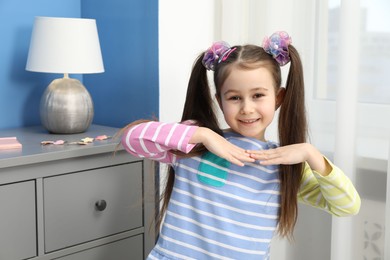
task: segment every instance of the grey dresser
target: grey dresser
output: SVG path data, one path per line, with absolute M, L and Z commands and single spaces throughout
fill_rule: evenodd
M 0 137 L 16 136 L 23 147 L 15 150 L 0 150 L 0 260 L 19 260 L 23 259 L 42 260 L 50 259 L 73 260 L 140 260 L 145 258 L 155 243 L 154 221 L 156 201 L 155 169 L 151 161 L 133 157 L 121 148 L 114 154 L 119 139 L 109 139 L 90 143 L 83 145 L 70 143 L 77 142 L 86 137 L 94 137 L 102 135 L 114 136 L 118 129 L 104 126 L 92 125 L 87 132 L 73 135 L 58 135 L 50 134 L 41 127 L 34 127 L 0 130 Z M 60 139 L 67 141 L 64 145 L 41 145 L 41 141 L 52 141 Z

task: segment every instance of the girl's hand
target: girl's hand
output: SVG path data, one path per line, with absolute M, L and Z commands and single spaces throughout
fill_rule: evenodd
M 251 158 L 249 153 L 243 149 L 229 142 L 223 137 L 211 130 L 203 127 L 199 127 L 190 140 L 190 143 L 201 143 L 211 152 L 220 157 L 225 159 L 230 162 L 239 166 L 244 166 L 244 162 L 254 162 L 256 159 Z
M 314 170 L 324 176 L 328 175 L 332 169 L 321 153 L 313 146 L 307 143 L 299 143 L 301 144 L 296 144 L 279 147 L 274 149 L 264 150 L 253 150 L 247 151 L 250 155 L 253 158 L 260 161 L 260 164 L 265 165 L 275 165 L 280 164 L 287 165 L 296 164 L 304 162 L 307 162 L 312 170 Z

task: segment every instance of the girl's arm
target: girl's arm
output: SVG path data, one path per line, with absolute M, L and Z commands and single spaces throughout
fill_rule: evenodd
M 187 121 L 184 123 L 163 123 L 154 121 L 150 121 L 130 126 L 124 130 L 121 142 L 126 151 L 137 157 L 144 157 L 164 163 L 174 163 L 176 159 L 176 155 L 171 151 L 180 151 L 184 153 L 189 153 L 196 144 L 202 144 L 211 152 L 233 163 L 243 167 L 244 162 L 252 162 L 254 161 L 245 150 L 228 142 L 226 139 L 208 128 L 189 125 L 193 121 Z
M 153 121 L 149 121 L 132 126 L 126 129 L 125 130 L 122 136 L 121 142 L 126 151 L 135 156 L 140 157 L 144 157 L 164 163 L 173 163 L 177 156 L 170 151 L 174 150 L 180 151 L 186 153 L 190 152 L 195 145 L 195 143 L 188 142 L 199 126 L 174 123 L 165 123 Z
M 347 176 L 337 167 L 329 161 L 313 146 L 307 143 L 302 143 L 280 147 L 273 149 L 257 151 L 248 151 L 253 159 L 260 160 L 261 164 L 265 165 L 278 164 L 283 164 L 287 165 L 305 162 L 305 166 L 300 189 L 298 199 L 313 206 L 324 209 L 335 215 L 342 216 L 357 214 L 360 208 L 361 200 L 354 186 Z
M 307 163 L 305 167 L 298 196 L 299 200 L 304 203 L 315 207 L 323 209 L 336 216 L 346 216 L 358 214 L 361 203 L 360 197 L 351 181 L 340 169 L 325 158 L 331 169 L 330 173 L 326 176 L 323 175 L 311 169 Z

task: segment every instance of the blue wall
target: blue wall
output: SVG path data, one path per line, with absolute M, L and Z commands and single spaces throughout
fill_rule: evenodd
M 34 16 L 83 17 L 96 19 L 106 72 L 100 74 L 78 75 L 69 75 L 81 79 L 90 92 L 94 102 L 95 110 L 94 123 L 120 127 L 133 120 L 144 117 L 158 116 L 158 0 L 112 0 L 108 1 L 94 0 L 5 0 L 0 2 L 0 129 L 37 125 L 40 125 L 39 110 L 40 97 L 47 85 L 54 79 L 63 76 L 59 74 L 26 72 L 25 69 Z
M 108 1 L 82 0 L 82 16 L 86 18 L 96 18 L 106 72 L 100 75 L 84 75 L 84 84 L 89 89 L 95 104 L 95 123 L 111 125 L 121 127 L 133 120 L 141 118 L 149 118 L 153 116 L 158 116 L 158 11 L 158 0 L 112 0 Z

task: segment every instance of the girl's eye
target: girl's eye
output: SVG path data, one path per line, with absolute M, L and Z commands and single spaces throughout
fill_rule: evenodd
M 229 97 L 229 100 L 231 100 L 235 101 L 240 100 L 240 97 L 238 96 L 233 96 Z
M 254 98 L 257 98 L 255 99 L 263 97 L 264 95 L 265 94 L 258 93 L 254 95 Z

